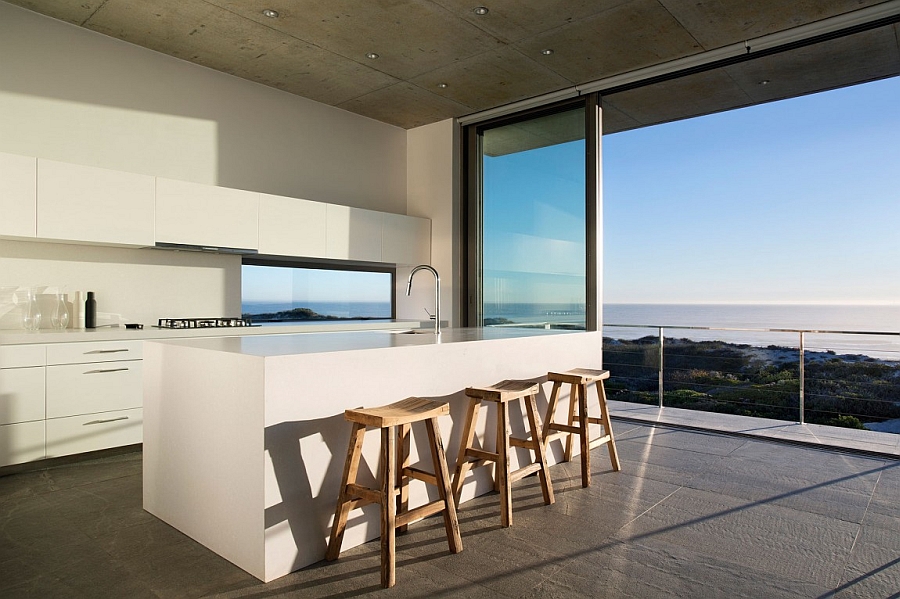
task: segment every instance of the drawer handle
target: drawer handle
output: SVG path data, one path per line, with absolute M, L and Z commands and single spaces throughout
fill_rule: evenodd
M 105 354 L 112 353 L 127 352 L 130 350 L 126 348 L 127 349 L 113 349 L 97 350 L 93 350 L 85 352 L 85 355 L 96 354 Z
M 91 374 L 110 373 L 123 371 L 127 371 L 130 369 L 126 367 L 119 368 L 105 369 L 100 369 L 90 370 L 83 373 L 84 374 Z
M 84 423 L 83 426 L 94 425 L 98 424 L 109 423 L 129 419 L 129 416 L 123 416 L 114 418 L 107 419 L 103 419 L 91 421 Z

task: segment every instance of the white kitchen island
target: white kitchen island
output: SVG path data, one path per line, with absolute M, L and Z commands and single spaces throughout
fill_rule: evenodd
M 439 423 L 452 472 L 467 404 L 464 388 L 489 385 L 505 379 L 546 380 L 546 371 L 601 366 L 601 332 L 571 332 L 508 328 L 446 329 L 437 343 L 433 334 L 400 334 L 384 331 L 347 332 L 173 340 L 144 343 L 144 508 L 263 581 L 269 581 L 324 558 L 350 432 L 342 413 L 348 408 L 378 406 L 414 395 L 450 402 L 451 414 Z M 351 514 L 344 540 L 345 549 L 379 536 L 378 505 L 371 505 Z M 378 462 L 379 435 L 371 433 L 366 438 L 360 475 L 374 478 Z M 478 468 L 467 480 L 462 501 L 491 490 L 490 468 Z M 477 437 L 493 448 L 493 426 L 485 433 L 485 415 L 494 420 L 493 409 L 483 409 Z M 425 502 L 429 489 L 417 481 L 411 481 L 411 507 Z M 427 457 L 424 431 L 413 426 L 412 461 L 418 461 L 417 445 Z M 524 421 L 513 407 L 513 432 L 524 431 Z M 553 443 L 548 457 L 552 464 L 562 456 L 558 443 Z M 537 401 L 544 410 L 548 385 Z

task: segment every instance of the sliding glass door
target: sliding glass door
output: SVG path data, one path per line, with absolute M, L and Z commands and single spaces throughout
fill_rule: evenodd
M 588 180 L 597 176 L 589 166 L 588 145 L 595 142 L 588 134 L 588 112 L 582 100 L 576 105 L 487 125 L 475 126 L 468 132 L 467 174 L 468 295 L 468 325 L 473 326 L 516 326 L 588 329 L 589 281 L 589 244 L 595 244 L 596 227 L 588 227 L 588 222 L 596 222 L 596 199 Z

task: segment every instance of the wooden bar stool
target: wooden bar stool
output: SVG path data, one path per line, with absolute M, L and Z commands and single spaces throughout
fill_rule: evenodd
M 587 488 L 591 483 L 590 450 L 604 444 L 607 445 L 613 470 L 621 470 L 610 420 L 603 380 L 609 378 L 609 371 L 578 368 L 564 372 L 548 372 L 548 379 L 553 385 L 543 432 L 545 446 L 552 440 L 561 436 L 566 436 L 565 461 L 571 461 L 573 450 L 573 435 L 579 435 L 580 439 L 582 486 Z M 562 384 L 570 384 L 569 412 L 567 425 L 555 422 L 555 413 Z M 587 387 L 591 384 L 595 385 L 601 413 L 600 417 L 588 417 Z M 604 434 L 596 439 L 590 440 L 589 425 L 592 423 L 602 425 Z
M 450 550 L 454 554 L 462 550 L 458 521 L 450 483 L 449 471 L 437 421 L 438 416 L 449 415 L 449 404 L 412 397 L 389 405 L 367 409 L 345 410 L 345 418 L 353 424 L 331 535 L 325 558 L 330 561 L 338 558 L 350 510 L 371 503 L 378 503 L 381 508 L 381 581 L 384 588 L 395 586 L 395 529 L 405 530 L 409 523 L 442 511 Z M 381 432 L 381 489 L 374 489 L 360 486 L 356 482 L 364 436 L 367 427 L 379 428 Z M 425 420 L 434 470 L 434 474 L 409 466 L 410 424 Z M 408 484 L 410 477 L 438 487 L 439 499 L 411 510 L 408 509 Z
M 544 500 L 547 505 L 554 503 L 554 496 L 542 438 L 541 422 L 537 410 L 535 399 L 539 385 L 530 381 L 513 381 L 507 380 L 489 387 L 479 388 L 467 388 L 465 393 L 471 399 L 462 436 L 453 482 L 454 497 L 458 504 L 466 472 L 470 469 L 490 463 L 496 464 L 494 481 L 495 489 L 500 492 L 501 508 L 501 525 L 508 528 L 512 521 L 511 483 L 535 472 L 539 473 Z M 496 452 L 488 452 L 473 446 L 475 427 L 482 401 L 496 402 L 497 410 Z M 508 402 L 524 399 L 531 438 L 515 438 L 510 435 Z M 534 452 L 535 462 L 510 473 L 510 446 L 526 448 Z

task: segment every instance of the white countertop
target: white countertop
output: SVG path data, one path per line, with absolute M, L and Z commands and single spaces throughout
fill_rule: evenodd
M 278 335 L 180 339 L 176 340 L 156 340 L 168 345 L 174 345 L 253 356 L 265 357 L 416 346 L 421 346 L 548 335 L 573 334 L 584 333 L 579 331 L 549 330 L 531 328 L 488 327 L 484 328 L 460 328 L 444 329 L 438 341 L 430 329 L 421 329 L 414 335 L 381 330 L 332 332 Z
M 23 330 L 0 330 L 0 345 L 41 344 L 75 342 L 180 339 L 191 339 L 228 336 L 229 338 L 238 337 L 273 336 L 340 331 L 363 331 L 419 328 L 422 323 L 418 321 L 385 320 L 381 321 L 361 321 L 311 321 L 288 324 L 277 324 L 247 327 L 183 329 L 163 329 L 147 326 L 143 330 L 127 329 L 123 326 L 117 327 L 102 327 L 94 329 L 67 329 L 62 331 L 49 329 L 32 332 Z

